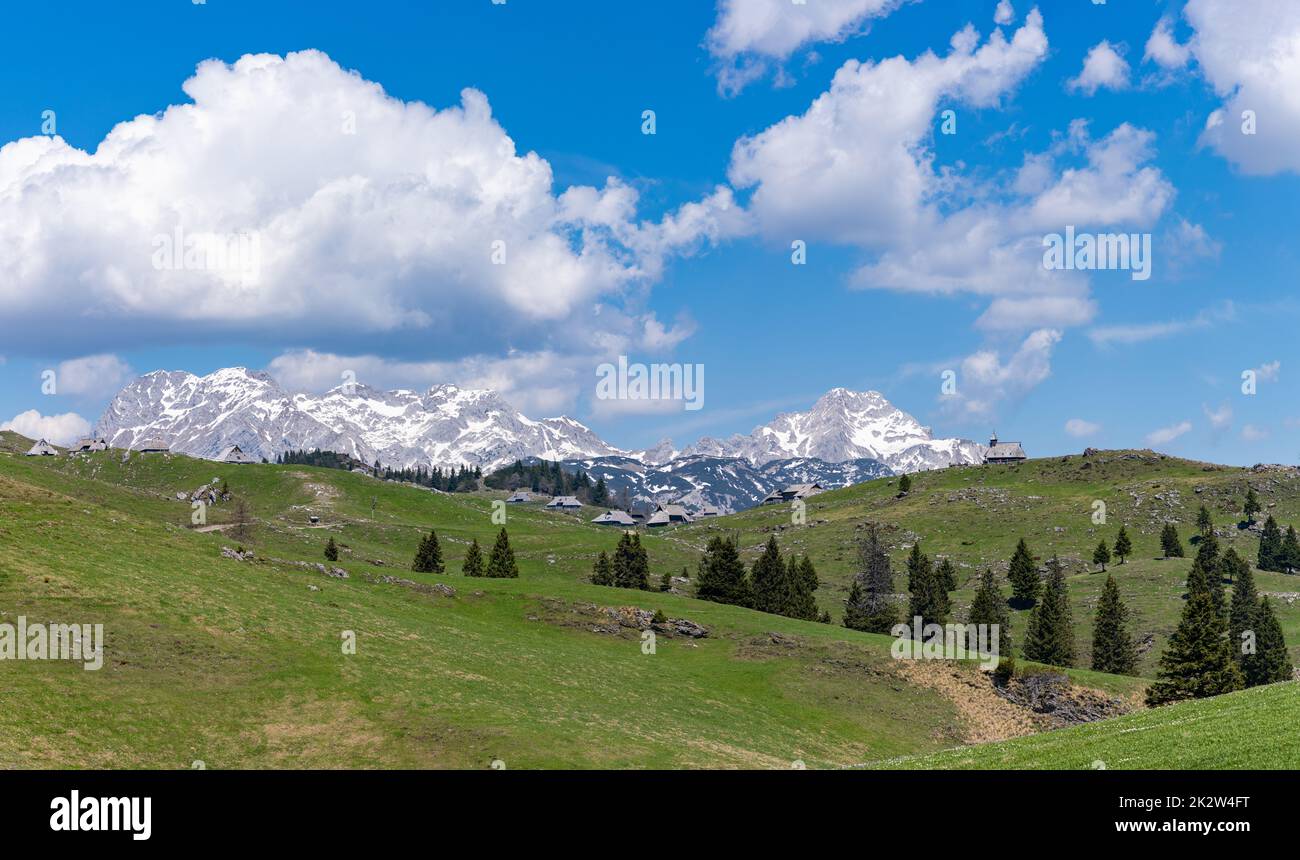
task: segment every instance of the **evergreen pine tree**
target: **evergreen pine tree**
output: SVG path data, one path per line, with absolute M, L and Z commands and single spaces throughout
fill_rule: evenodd
M 648 559 L 637 535 L 629 532 L 624 532 L 619 541 L 612 560 L 613 584 L 617 587 L 644 590 L 649 589 L 649 580 Z
M 486 570 L 486 576 L 490 578 L 518 578 L 519 574 L 518 567 L 511 547 L 506 529 L 503 527 L 500 531 L 490 555 Z
M 974 625 L 998 625 L 999 656 L 1012 656 L 1012 641 L 1010 635 L 1010 616 L 1004 599 L 998 587 L 992 570 L 988 568 L 981 577 L 969 610 L 967 623 Z
M 1048 564 L 1048 575 L 1039 604 L 1031 611 L 1025 636 L 1024 655 L 1026 659 L 1051 665 L 1065 667 L 1073 666 L 1074 657 L 1073 628 L 1064 573 L 1058 558 L 1054 557 Z
M 1252 673 L 1247 666 L 1250 657 L 1243 648 L 1244 633 L 1256 630 L 1259 599 L 1252 571 L 1248 563 L 1236 566 L 1228 619 L 1229 635 L 1233 653 L 1244 674 L 1249 686 Z M 1227 555 L 1237 559 L 1235 551 L 1230 550 Z
M 606 506 L 609 502 L 609 494 L 603 475 L 598 479 L 591 493 L 590 500 L 592 505 L 598 507 Z
M 851 629 L 870 632 L 880 632 L 871 630 L 868 626 L 869 620 L 866 597 L 859 578 L 855 577 L 851 582 L 849 593 L 846 599 L 842 622 L 845 627 Z
M 1289 526 L 1283 540 L 1279 560 L 1281 569 L 1285 572 L 1290 573 L 1300 569 L 1300 539 L 1298 539 L 1296 530 L 1293 526 Z
M 1092 559 L 1093 563 L 1101 566 L 1102 573 L 1106 571 L 1106 564 L 1110 562 L 1111 558 L 1111 553 L 1104 539 L 1094 551 Z
M 1203 504 L 1198 510 L 1197 521 L 1197 527 L 1203 537 L 1211 534 L 1213 530 L 1213 522 L 1210 513 Z
M 750 578 L 753 594 L 753 609 L 774 614 L 783 614 L 790 597 L 787 576 L 786 565 L 782 558 L 774 534 L 769 539 L 762 554 L 754 563 L 751 569 Z
M 950 608 L 950 598 L 938 574 L 934 569 L 928 557 L 918 551 L 919 542 L 913 546 L 913 558 L 909 559 L 909 588 L 910 594 L 908 622 L 921 625 L 921 629 L 913 629 L 913 638 L 919 640 L 923 639 L 923 628 L 931 624 L 943 625 L 947 623 Z M 919 617 L 920 623 L 914 620 Z
M 698 598 L 715 602 L 749 607 L 752 603 L 752 592 L 747 579 L 743 562 L 740 558 L 735 538 L 714 537 L 709 542 L 698 566 L 696 582 L 696 594 Z
M 1126 557 L 1132 553 L 1132 544 L 1125 527 L 1122 524 L 1115 542 L 1114 555 L 1119 558 L 1120 564 L 1125 564 Z
M 861 570 L 855 577 L 846 606 L 845 626 L 869 632 L 888 634 L 897 622 L 897 613 L 893 603 L 893 571 L 888 553 L 881 540 L 878 527 L 874 522 L 868 525 L 866 537 L 859 544 L 859 559 Z
M 615 581 L 614 578 L 612 565 L 608 554 L 602 550 L 598 556 L 594 564 L 591 580 L 593 584 L 604 586 L 613 586 Z
M 1136 649 L 1127 628 L 1128 611 L 1122 602 L 1118 586 L 1112 575 L 1108 575 L 1095 613 L 1091 666 L 1093 670 L 1115 674 L 1128 675 L 1136 674 Z
M 818 616 L 815 595 L 820 583 L 811 557 L 805 556 L 797 565 L 792 557 L 786 568 L 791 579 L 791 596 L 786 614 L 791 617 L 806 620 L 816 620 Z
M 1221 592 L 1222 562 L 1218 540 L 1215 535 L 1211 534 L 1202 538 L 1198 546 L 1196 557 L 1196 561 L 1201 565 L 1212 588 L 1218 585 Z
M 911 491 L 912 481 L 908 474 L 904 473 L 900 478 L 899 485 L 899 496 L 905 496 Z
M 665 593 L 671 591 L 671 574 L 666 570 L 661 577 L 658 590 Z
M 1220 561 L 1218 566 L 1221 577 L 1234 584 L 1243 575 L 1251 575 L 1250 564 L 1237 553 L 1235 548 L 1229 548 Z
M 1273 516 L 1269 514 L 1261 533 L 1258 553 L 1257 566 L 1260 570 L 1276 572 L 1281 572 L 1282 550 L 1282 538 L 1279 526 Z
M 1154 706 L 1181 700 L 1206 697 L 1242 689 L 1243 677 L 1234 657 L 1232 647 L 1227 637 L 1227 622 L 1222 613 L 1216 609 L 1204 570 L 1199 563 L 1194 563 L 1188 578 L 1189 597 L 1183 608 L 1180 620 L 1161 658 L 1157 681 L 1148 688 L 1146 699 L 1148 706 Z
M 945 557 L 940 562 L 936 569 L 936 574 L 943 589 L 947 592 L 950 592 L 957 589 L 956 574 L 956 569 L 953 563 L 949 558 Z
M 412 571 L 417 572 L 429 572 L 429 542 L 427 534 L 421 538 L 414 556 L 411 567 Z
M 471 543 L 466 552 L 462 565 L 462 575 L 469 577 L 482 577 L 484 574 L 484 563 L 481 549 L 476 539 L 472 539 Z
M 417 550 L 411 569 L 416 572 L 433 573 L 442 573 L 445 568 L 443 563 L 440 545 L 435 531 L 431 530 L 428 536 L 423 538 Z
M 930 561 L 921 550 L 919 539 L 913 545 L 906 563 L 908 576 L 907 586 L 909 591 L 914 591 L 912 579 L 920 572 L 931 573 L 932 569 Z
M 1244 515 L 1248 521 L 1253 521 L 1254 515 L 1260 512 L 1262 509 L 1257 497 L 1253 489 L 1248 487 L 1243 509 Z
M 1009 580 L 1011 585 L 1013 602 L 1021 606 L 1031 606 L 1037 599 L 1040 587 L 1040 578 L 1032 556 L 1024 539 L 1021 538 L 1010 561 Z
M 324 557 L 329 561 L 337 561 L 339 556 L 338 547 L 333 537 L 330 537 L 328 540 L 324 550 Z
M 1162 550 L 1166 559 L 1184 556 L 1184 551 L 1176 528 L 1173 523 L 1166 523 L 1162 531 L 1161 538 L 1161 542 Z
M 1258 606 L 1255 623 L 1256 643 L 1256 654 L 1248 661 L 1246 682 L 1249 687 L 1290 680 L 1294 674 L 1281 627 L 1267 597 L 1262 597 Z
M 643 590 L 649 590 L 649 567 L 648 554 L 641 542 L 639 534 L 635 533 L 632 536 L 632 544 L 634 556 L 633 575 L 634 586 Z

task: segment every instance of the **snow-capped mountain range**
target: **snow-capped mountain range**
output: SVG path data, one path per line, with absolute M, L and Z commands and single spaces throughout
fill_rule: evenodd
M 760 487 L 789 474 L 840 476 L 844 481 L 982 461 L 983 447 L 969 440 L 933 438 L 931 431 L 874 391 L 830 390 L 806 412 L 782 414 L 750 433 L 719 440 L 706 437 L 680 451 L 669 439 L 643 451 L 627 451 L 608 444 L 582 423 L 568 417 L 530 420 L 493 391 L 464 389 L 443 383 L 421 393 L 408 390 L 381 391 L 359 383 L 342 385 L 321 395 L 286 392 L 268 373 L 230 367 L 201 377 L 185 372 L 156 371 L 137 378 L 116 395 L 94 429 L 114 447 L 134 448 L 152 440 L 166 441 L 174 451 L 210 459 L 232 444 L 255 458 L 271 459 L 290 448 L 331 450 L 391 466 L 477 466 L 486 471 L 527 457 L 617 465 L 632 483 L 649 489 L 664 481 L 686 494 L 709 484 L 709 474 L 742 488 L 709 501 L 727 509 L 743 508 Z M 826 465 L 846 464 L 828 472 Z

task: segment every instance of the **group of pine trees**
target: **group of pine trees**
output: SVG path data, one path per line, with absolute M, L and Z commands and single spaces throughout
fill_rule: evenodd
M 648 555 L 641 543 L 639 534 L 631 532 L 623 532 L 612 558 L 603 550 L 596 559 L 591 579 L 592 583 L 597 585 L 645 590 L 650 588 Z
M 897 622 L 897 614 L 892 603 L 893 587 L 893 573 L 890 558 L 880 536 L 879 527 L 874 523 L 868 523 L 866 536 L 859 543 L 859 571 L 853 578 L 845 605 L 843 625 L 848 628 L 873 633 L 888 634 Z
M 462 563 L 462 574 L 469 577 L 518 578 L 519 572 L 506 529 L 502 527 L 490 554 L 485 562 L 482 551 L 476 539 L 472 540 Z M 411 568 L 414 572 L 433 573 L 443 573 L 445 569 L 440 542 L 434 529 L 422 539 L 414 556 Z
M 511 465 L 503 467 L 489 474 L 483 482 L 487 488 L 507 491 L 526 490 L 537 493 L 555 496 L 567 495 L 576 497 L 585 504 L 605 506 L 611 503 L 610 494 L 602 477 L 593 483 L 588 474 L 581 470 L 567 471 L 559 462 L 539 461 L 528 463 L 518 460 Z
M 1178 625 L 1161 657 L 1157 680 L 1147 691 L 1147 703 L 1153 706 L 1186 699 L 1206 697 L 1289 679 L 1293 673 L 1281 628 L 1267 598 L 1257 595 L 1251 565 L 1231 548 L 1221 555 L 1208 512 L 1203 506 L 1197 520 L 1202 532 L 1196 557 L 1187 579 L 1187 596 Z M 1225 596 L 1224 580 L 1234 586 L 1230 602 Z M 1251 507 L 1252 490 L 1247 496 L 1247 509 Z
M 482 473 L 478 467 L 461 466 L 457 469 L 428 468 L 421 466 L 396 469 L 385 467 L 377 460 L 372 466 L 349 455 L 317 448 L 312 450 L 291 450 L 277 455 L 275 463 L 305 465 L 346 470 L 358 468 L 366 469 L 375 477 L 385 480 L 416 484 L 445 492 L 471 492 L 479 489 Z
M 1100 542 L 1093 555 L 1093 562 L 1100 565 L 1104 573 L 1106 569 L 1105 565 L 1114 558 L 1118 558 L 1121 565 L 1125 563 L 1128 556 L 1132 554 L 1133 548 L 1131 540 L 1128 535 L 1125 527 L 1121 526 L 1112 551 L 1105 541 Z
M 1289 525 L 1284 536 L 1274 517 L 1270 515 L 1265 522 L 1260 537 L 1257 565 L 1261 570 L 1285 573 L 1293 573 L 1300 570 L 1300 540 L 1294 527 Z
M 754 563 L 748 574 L 739 553 L 737 537 L 711 538 L 697 569 L 696 597 L 715 602 L 742 606 L 798 619 L 829 621 L 829 614 L 818 615 L 814 595 L 820 583 L 810 557 L 796 558 L 793 554 L 783 559 L 774 535 L 770 537 L 761 555 Z

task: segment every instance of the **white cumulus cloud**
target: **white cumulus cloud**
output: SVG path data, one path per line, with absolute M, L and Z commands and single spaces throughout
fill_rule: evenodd
M 46 320 L 58 318 L 68 343 L 125 342 L 142 337 L 183 339 L 232 332 L 277 340 L 289 329 L 314 337 L 402 339 L 462 355 L 571 343 L 584 330 L 572 320 L 596 304 L 635 305 L 660 272 L 666 254 L 689 251 L 726 232 L 737 213 L 725 188 L 657 223 L 636 220 L 637 192 L 614 177 L 602 187 L 556 188 L 549 163 L 533 152 L 522 152 L 494 117 L 485 93 L 466 88 L 457 104 L 442 109 L 397 99 L 317 50 L 284 55 L 245 55 L 233 63 L 205 60 L 182 86 L 190 101 L 119 123 L 92 151 L 79 150 L 57 137 L 21 138 L 0 151 L 0 334 L 6 342 L 50 336 Z
M 1183 15 L 1195 32 L 1188 46 L 1202 74 L 1224 102 L 1208 119 L 1201 140 L 1246 173 L 1256 175 L 1300 171 L 1300 148 L 1294 144 L 1300 137 L 1300 102 L 1294 96 L 1300 89 L 1300 4 L 1290 0 L 1189 0 Z M 1254 116 L 1253 127 L 1247 112 Z
M 1088 95 L 1093 95 L 1100 89 L 1122 90 L 1129 86 L 1130 67 L 1117 48 L 1106 39 L 1089 49 L 1079 75 L 1067 82 L 1067 88 L 1073 91 L 1080 91 Z
M 1173 22 L 1167 15 L 1159 20 L 1145 45 L 1144 59 L 1151 59 L 1164 69 L 1171 71 L 1181 69 L 1188 64 L 1191 52 L 1187 45 L 1178 43 L 1173 34 Z
M 794 3 L 789 0 L 718 0 L 716 22 L 705 37 L 708 50 L 718 63 L 719 87 L 723 92 L 734 93 L 765 73 L 772 61 L 783 61 L 799 49 L 816 42 L 840 41 L 862 32 L 870 19 L 885 16 L 901 5 L 904 0 L 816 0 L 806 3 Z
M 0 423 L 0 431 L 12 431 L 32 439 L 43 439 L 56 444 L 67 445 L 87 435 L 91 429 L 90 423 L 84 418 L 74 413 L 45 416 L 35 409 L 20 413 L 11 420 Z
M 1094 436 L 1102 430 L 1100 424 L 1077 418 L 1071 418 L 1065 424 L 1065 432 L 1071 436 L 1077 438 L 1084 438 Z
M 1192 425 L 1190 421 L 1183 421 L 1168 427 L 1158 429 L 1146 435 L 1146 443 L 1151 446 L 1160 446 L 1173 441 L 1191 431 Z
M 99 354 L 63 361 L 57 366 L 56 379 L 57 393 L 76 395 L 108 395 L 116 392 L 132 375 L 131 366 L 114 354 Z

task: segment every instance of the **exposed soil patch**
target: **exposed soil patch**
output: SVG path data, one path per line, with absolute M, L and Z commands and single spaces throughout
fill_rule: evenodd
M 988 675 L 967 666 L 939 660 L 894 660 L 894 669 L 908 682 L 935 691 L 951 702 L 957 709 L 966 730 L 963 740 L 967 743 L 982 743 L 1003 740 L 1042 731 L 1042 725 L 1031 710 L 1011 702 L 1000 696 Z

